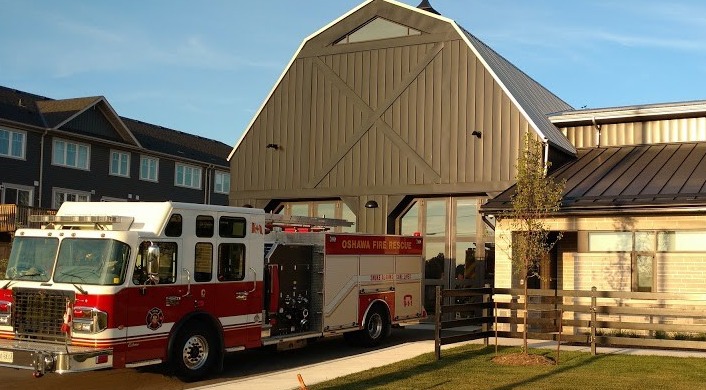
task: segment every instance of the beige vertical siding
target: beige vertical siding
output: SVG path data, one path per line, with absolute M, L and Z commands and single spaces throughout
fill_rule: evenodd
M 233 158 L 233 191 L 237 193 L 258 190 L 287 191 L 288 197 L 297 197 L 296 190 L 310 188 L 388 187 L 420 184 L 489 182 L 512 180 L 521 135 L 530 125 L 461 39 L 446 42 L 367 50 L 296 59 L 253 124 Z M 280 150 L 266 149 L 268 143 L 279 144 Z M 482 139 L 471 136 L 473 130 L 482 131 Z
M 601 124 L 600 129 L 600 146 L 611 146 L 645 144 L 703 141 L 706 141 L 706 117 L 688 118 L 656 120 L 637 122 L 629 122 L 613 124 Z M 577 148 L 594 147 L 597 143 L 597 129 L 592 124 L 582 126 L 566 127 L 561 130 Z

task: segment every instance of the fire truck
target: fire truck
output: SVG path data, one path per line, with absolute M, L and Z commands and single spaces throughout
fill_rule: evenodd
M 391 327 L 418 321 L 426 316 L 423 306 L 423 241 L 421 237 L 334 232 L 336 226 L 352 225 L 336 219 L 296 217 L 286 218 L 260 209 L 167 202 L 64 202 L 55 215 L 34 216 L 41 228 L 16 231 L 6 273 L 0 281 L 0 366 L 29 369 L 38 377 L 50 372 L 63 373 L 168 363 L 182 377 L 194 381 L 222 367 L 225 353 L 266 346 L 288 349 L 300 347 L 317 338 L 341 334 L 349 341 L 370 346 L 379 344 L 391 332 Z

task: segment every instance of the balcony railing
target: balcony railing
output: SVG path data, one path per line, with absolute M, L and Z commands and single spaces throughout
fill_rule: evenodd
M 56 210 L 52 209 L 34 207 L 12 204 L 0 204 L 0 232 L 13 232 L 20 228 L 39 228 L 41 224 L 29 222 L 29 215 L 52 215 L 56 214 Z

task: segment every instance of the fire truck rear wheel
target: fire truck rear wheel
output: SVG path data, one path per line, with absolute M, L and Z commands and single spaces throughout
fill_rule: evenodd
M 390 332 L 390 321 L 386 311 L 379 306 L 372 308 L 367 317 L 364 327 L 359 335 L 361 344 L 370 347 L 379 345 Z
M 196 380 L 204 377 L 213 369 L 216 356 L 216 347 L 214 342 L 214 338 L 209 330 L 208 326 L 195 326 L 198 324 L 193 323 L 188 325 L 180 331 L 175 341 L 172 359 L 173 364 L 178 374 L 187 380 Z

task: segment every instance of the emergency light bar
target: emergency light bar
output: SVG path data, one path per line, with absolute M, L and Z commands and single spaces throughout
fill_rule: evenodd
M 133 217 L 100 215 L 29 215 L 29 221 L 37 223 L 59 225 L 72 226 L 92 224 L 106 226 L 113 226 L 115 230 L 127 229 L 135 219 Z

